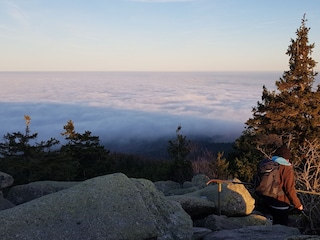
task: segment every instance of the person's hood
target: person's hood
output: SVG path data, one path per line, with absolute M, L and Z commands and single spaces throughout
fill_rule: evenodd
M 272 161 L 279 163 L 280 165 L 291 166 L 291 163 L 289 162 L 285 159 L 281 157 L 277 156 L 273 156 L 272 159 Z

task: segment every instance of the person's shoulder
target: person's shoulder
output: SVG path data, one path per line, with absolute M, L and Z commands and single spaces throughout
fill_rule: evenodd
M 279 171 L 283 173 L 284 174 L 293 174 L 293 168 L 292 166 L 280 165 L 279 166 Z
M 279 167 L 282 169 L 288 169 L 286 170 L 292 169 L 292 166 L 290 166 L 279 164 Z

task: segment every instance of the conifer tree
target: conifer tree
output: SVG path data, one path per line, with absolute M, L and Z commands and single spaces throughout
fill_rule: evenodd
M 5 157 L 14 157 L 18 156 L 20 159 L 24 159 L 26 160 L 30 159 L 31 156 L 34 151 L 34 147 L 30 143 L 31 140 L 36 140 L 38 133 L 30 134 L 30 129 L 29 127 L 31 119 L 28 115 L 25 115 L 24 117 L 26 124 L 25 133 L 18 132 L 8 133 L 7 134 L 3 136 L 4 140 L 4 143 L 0 143 L 0 154 Z
M 177 181 L 179 182 L 183 182 L 190 179 L 192 176 L 192 166 L 191 162 L 187 159 L 187 157 L 191 150 L 190 145 L 190 141 L 187 140 L 185 136 L 180 133 L 182 127 L 179 125 L 176 130 L 176 138 L 175 140 L 171 140 L 167 143 L 169 143 L 167 150 L 169 155 L 173 161 L 172 165 L 171 166 L 171 180 Z
M 227 179 L 228 177 L 228 170 L 229 162 L 227 162 L 227 159 L 223 157 L 224 152 L 219 152 L 218 151 L 216 160 L 212 163 L 216 177 L 214 178 L 223 179 Z
M 105 146 L 100 145 L 100 140 L 98 136 L 92 136 L 91 131 L 86 131 L 82 134 L 75 131 L 74 123 L 70 119 L 64 127 L 65 130 L 66 131 L 60 134 L 68 141 L 65 145 L 61 146 L 61 154 L 70 159 L 70 161 L 77 163 L 78 171 L 78 175 L 75 180 L 83 180 L 94 177 L 103 174 L 105 174 L 108 170 L 109 172 L 110 164 L 106 156 L 110 153 L 103 147 Z
M 49 166 L 48 161 L 56 157 L 55 153 L 51 149 L 60 142 L 54 138 L 46 141 L 36 142 L 37 137 L 39 133 L 31 133 L 30 128 L 31 118 L 29 115 L 25 115 L 24 118 L 26 127 L 25 128 L 25 133 L 19 132 L 8 133 L 3 136 L 4 142 L 0 142 L 0 168 L 1 170 L 11 174 L 15 180 L 15 184 L 20 184 L 27 183 L 34 180 L 42 180 L 41 178 L 42 176 L 46 177 L 47 175 L 45 171 L 45 167 Z
M 303 157 L 299 153 L 300 147 L 304 145 L 305 141 L 312 141 L 317 138 L 320 132 L 320 85 L 315 90 L 313 86 L 317 73 L 314 69 L 317 63 L 311 56 L 315 45 L 309 43 L 309 29 L 306 25 L 305 15 L 301 21 L 301 25 L 296 32 L 296 38 L 292 39 L 286 53 L 289 57 L 289 70 L 285 71 L 278 81 L 274 82 L 278 91 L 269 91 L 264 85 L 262 93 L 262 101 L 257 103 L 257 106 L 252 109 L 253 117 L 246 121 L 246 128 L 241 137 L 236 140 L 235 147 L 237 151 L 233 155 L 234 160 L 230 164 L 230 169 L 234 175 L 244 180 L 251 181 L 256 170 L 257 163 L 264 157 L 270 157 L 278 146 L 282 145 L 286 145 L 291 149 L 293 156 L 292 161 L 298 165 L 303 162 Z
M 299 146 L 307 139 L 311 140 L 317 137 L 319 133 L 320 121 L 320 93 L 319 88 L 314 92 L 313 85 L 317 73 L 314 69 L 317 63 L 311 57 L 314 46 L 314 44 L 309 44 L 308 36 L 310 28 L 306 27 L 305 15 L 302 20 L 300 28 L 296 32 L 296 39 L 291 39 L 291 42 L 286 53 L 289 57 L 289 70 L 284 72 L 281 78 L 275 84 L 278 91 L 269 91 L 263 85 L 262 102 L 258 102 L 258 106 L 253 108 L 253 117 L 246 122 L 247 128 L 254 138 L 255 145 L 264 136 L 272 136 L 276 135 L 280 137 L 283 143 L 291 148 L 297 150 Z M 263 143 L 259 143 L 261 150 Z

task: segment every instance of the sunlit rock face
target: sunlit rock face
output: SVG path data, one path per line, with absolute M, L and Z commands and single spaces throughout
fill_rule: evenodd
M 142 179 L 130 179 L 123 174 L 118 173 L 90 179 L 64 190 L 44 196 L 12 208 L 0 212 L 0 239 L 12 240 L 27 239 L 45 239 L 50 240 L 69 239 L 88 240 L 86 239 L 107 240 L 129 239 L 133 240 L 150 239 L 189 240 L 192 236 L 192 221 L 190 217 L 177 202 L 167 200 L 162 193 L 156 190 L 152 182 Z

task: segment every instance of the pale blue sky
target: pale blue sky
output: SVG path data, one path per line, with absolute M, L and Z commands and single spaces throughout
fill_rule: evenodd
M 311 42 L 317 44 L 312 57 L 320 63 L 320 1 L 316 0 L 176 0 L 0 0 L 0 71 L 149 71 L 284 71 L 288 69 L 288 57 L 285 53 L 291 38 L 295 38 L 295 33 L 305 12 L 308 20 L 307 26 L 311 28 L 309 36 Z

